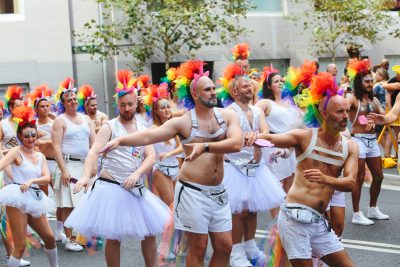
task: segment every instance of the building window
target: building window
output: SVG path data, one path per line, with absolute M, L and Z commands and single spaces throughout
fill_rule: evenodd
M 0 22 L 5 21 L 5 22 L 10 21 L 21 21 L 25 20 L 24 13 L 24 0 L 0 0 Z
M 283 0 L 252 0 L 252 1 L 255 6 L 250 12 L 250 14 L 282 14 L 284 13 Z
M 284 76 L 286 74 L 288 67 L 289 69 L 290 60 L 288 59 L 263 59 L 259 60 L 251 60 L 249 61 L 250 65 L 250 68 L 256 68 L 260 70 L 262 72 L 264 67 L 268 67 L 272 65 L 274 68 L 279 70 L 280 75 Z
M 166 76 L 166 72 L 165 63 L 151 63 L 151 68 L 152 82 L 158 85 L 161 79 L 162 78 Z M 204 70 L 205 71 L 209 71 L 209 78 L 213 77 L 213 72 L 214 62 L 212 61 L 205 61 Z M 177 67 L 182 63 L 180 62 L 173 62 L 169 63 L 170 67 Z
M 20 13 L 20 5 L 19 0 L 0 0 L 0 14 L 16 14 Z

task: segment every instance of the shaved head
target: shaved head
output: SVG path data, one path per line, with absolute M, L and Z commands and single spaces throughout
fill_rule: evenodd
M 336 95 L 329 98 L 325 96 L 320 103 L 318 109 L 321 115 L 324 122 L 327 126 L 335 131 L 340 132 L 345 130 L 347 126 L 348 119 L 349 105 L 345 98 L 339 95 Z

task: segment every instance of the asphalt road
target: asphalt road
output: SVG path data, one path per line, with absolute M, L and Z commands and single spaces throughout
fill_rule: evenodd
M 390 220 L 386 221 L 376 221 L 374 225 L 370 226 L 359 226 L 351 224 L 352 211 L 351 208 L 351 198 L 350 193 L 346 195 L 347 210 L 346 211 L 346 223 L 343 238 L 344 245 L 349 254 L 357 266 L 367 267 L 371 266 L 400 266 L 400 226 L 398 222 L 400 221 L 400 211 L 399 207 L 400 199 L 400 178 L 392 177 L 393 179 L 387 181 L 381 193 L 378 204 L 381 210 L 390 215 Z M 58 246 L 60 267 L 66 266 L 70 267 L 85 266 L 95 267 L 100 266 L 106 266 L 104 259 L 104 252 L 98 252 L 93 256 L 89 256 L 84 252 L 75 253 L 71 252 L 66 252 L 63 247 L 59 242 Z M 130 240 L 123 243 L 121 253 L 121 266 L 134 266 L 140 267 L 144 265 L 140 249 L 140 241 Z M 31 262 L 31 266 L 48 266 L 46 257 L 42 249 L 32 249 L 28 258 Z M 257 241 L 265 237 L 265 232 L 266 226 L 271 219 L 269 215 L 265 213 L 260 213 L 258 221 Z M 368 187 L 363 188 L 361 203 L 362 209 L 365 214 L 369 199 Z M 0 266 L 6 266 L 5 252 L 4 247 L 0 244 Z M 209 260 L 212 250 L 209 248 L 207 253 L 206 260 Z M 55 222 L 51 221 L 52 228 L 55 226 Z M 390 171 L 395 175 L 395 171 Z

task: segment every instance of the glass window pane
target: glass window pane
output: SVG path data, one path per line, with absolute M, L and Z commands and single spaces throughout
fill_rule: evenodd
M 253 13 L 282 13 L 283 11 L 282 0 L 253 0 L 253 4 L 257 6 L 250 12 Z

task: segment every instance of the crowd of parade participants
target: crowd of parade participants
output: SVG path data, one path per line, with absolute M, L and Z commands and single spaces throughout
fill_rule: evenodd
M 381 151 L 376 138 L 382 133 L 382 144 L 385 160 L 397 164 L 391 157 L 391 136 L 398 133 L 397 126 L 384 131 L 381 125 L 390 124 L 398 120 L 400 113 L 400 65 L 392 68 L 397 75 L 389 80 L 387 59 L 374 67 L 369 59 L 362 59 L 356 47 L 348 46 L 349 55 L 343 77 L 338 77 L 336 64 L 328 64 L 326 71 L 319 70 L 318 62 L 306 61 L 300 66 L 291 66 L 285 74 L 271 65 L 259 70 L 249 66 L 249 46 L 241 42 L 233 48 L 233 62 L 226 66 L 221 77 L 213 81 L 205 63 L 192 59 L 168 70 L 159 84 L 151 83 L 148 76 L 135 74 L 128 70 L 117 70 L 115 91 L 116 117 L 112 119 L 97 109 L 96 90 L 87 84 L 78 87 L 70 77 L 62 80 L 57 91 L 41 84 L 26 92 L 19 86 L 8 86 L 0 111 L 2 118 L 0 126 L 2 186 L 0 193 L 2 239 L 10 267 L 30 265 L 25 257 L 30 243 L 41 244 L 51 267 L 58 266 L 57 241 L 68 251 L 75 252 L 86 250 L 90 253 L 104 249 L 106 266 L 120 266 L 120 245 L 126 239 L 140 240 L 144 262 L 147 267 L 177 265 L 179 261 L 189 267 L 204 266 L 207 247 L 211 241 L 212 255 L 206 263 L 210 266 L 355 266 L 341 243 L 345 218 L 345 192 L 351 192 L 353 213 L 352 224 L 373 225 L 375 220 L 386 220 L 390 218 L 377 205 L 383 177 Z M 268 212 L 270 248 L 266 249 L 255 238 L 259 212 Z M 370 201 L 368 207 L 359 206 L 363 181 L 370 183 Z M 56 217 L 55 231 L 49 226 L 48 217 Z

